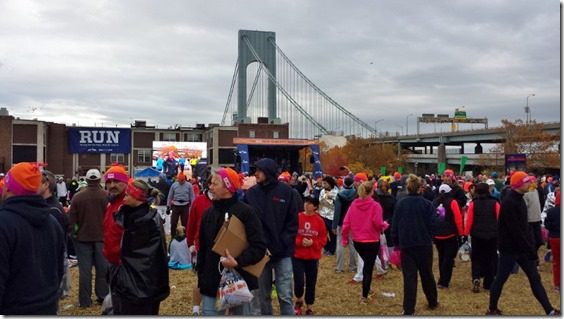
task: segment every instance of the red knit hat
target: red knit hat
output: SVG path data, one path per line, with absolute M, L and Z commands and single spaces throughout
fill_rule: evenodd
M 7 189 L 16 196 L 33 195 L 37 194 L 42 180 L 38 163 L 21 162 L 12 167 L 7 173 L 4 181 Z
M 128 183 L 129 179 L 129 178 L 128 174 L 123 165 L 118 164 L 114 164 L 108 169 L 104 175 L 104 181 L 106 182 L 109 180 L 114 180 L 125 183 Z
M 177 181 L 186 181 L 186 175 L 184 173 L 180 172 L 181 173 L 178 173 L 177 177 Z
M 443 176 L 446 177 L 455 177 L 455 175 L 454 171 L 450 169 L 446 169 L 443 173 Z
M 511 188 L 514 189 L 520 188 L 523 184 L 527 183 L 532 181 L 531 177 L 526 173 L 522 171 L 516 171 L 511 175 L 510 182 Z
M 226 187 L 231 193 L 235 193 L 241 186 L 241 183 L 238 175 L 237 172 L 230 168 L 218 168 L 217 173 L 221 178 Z
M 363 182 L 368 181 L 368 178 L 367 174 L 363 172 L 358 172 L 360 173 L 355 174 L 354 179 L 355 182 Z

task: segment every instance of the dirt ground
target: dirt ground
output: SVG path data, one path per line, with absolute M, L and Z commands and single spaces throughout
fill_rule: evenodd
M 316 315 L 329 316 L 381 316 L 398 315 L 402 313 L 403 286 L 401 271 L 393 269 L 382 277 L 373 276 L 372 288 L 376 294 L 369 304 L 365 305 L 360 304 L 361 284 L 350 284 L 353 274 L 348 272 L 335 274 L 335 257 L 321 257 L 314 309 Z M 442 316 L 465 315 L 483 316 L 488 306 L 489 292 L 483 290 L 479 293 L 471 292 L 470 262 L 463 262 L 457 259 L 450 288 L 439 290 L 440 306 L 434 310 L 426 310 L 426 302 L 419 283 L 418 288 L 416 314 L 426 316 Z M 512 275 L 506 283 L 498 307 L 507 315 L 524 315 L 531 316 L 544 315 L 544 311 L 532 294 L 525 274 L 520 270 L 518 274 Z M 190 316 L 192 288 L 196 282 L 196 274 L 189 270 L 182 271 L 170 270 L 171 295 L 161 303 L 160 315 L 175 315 Z M 60 302 L 61 315 L 79 316 L 84 315 L 101 315 L 100 306 L 96 305 L 90 308 L 82 309 L 78 308 L 78 267 L 72 267 L 71 271 L 72 279 L 72 288 L 70 296 Z M 540 272 L 544 286 L 553 305 L 557 308 L 561 308 L 560 294 L 553 290 L 551 264 L 541 261 Z M 438 276 L 435 250 L 435 279 Z M 541 248 L 538 256 L 544 256 L 545 249 Z M 386 293 L 392 293 L 396 296 L 391 297 Z M 278 309 L 275 305 L 275 314 L 278 314 Z

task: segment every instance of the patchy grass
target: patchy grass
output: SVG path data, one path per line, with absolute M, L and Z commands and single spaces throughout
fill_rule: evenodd
M 314 309 L 316 315 L 357 316 L 381 316 L 398 315 L 402 313 L 403 284 L 400 270 L 391 270 L 381 278 L 375 277 L 372 283 L 372 288 L 376 294 L 369 304 L 363 306 L 359 303 L 361 284 L 350 284 L 353 274 L 348 272 L 338 274 L 334 273 L 335 257 L 322 257 L 320 265 Z M 450 289 L 438 290 L 440 303 L 439 309 L 431 310 L 426 309 L 426 301 L 419 283 L 416 310 L 416 315 L 433 316 L 443 316 L 462 315 L 483 316 L 488 306 L 489 292 L 483 290 L 479 293 L 473 293 L 470 272 L 470 263 L 457 260 Z M 507 315 L 524 315 L 531 316 L 544 315 L 543 309 L 533 296 L 525 275 L 521 269 L 517 275 L 511 275 L 506 283 L 498 307 Z M 161 303 L 160 315 L 191 315 L 191 300 L 192 288 L 196 281 L 196 275 L 191 271 L 182 271 L 170 270 L 171 295 Z M 71 268 L 72 284 L 71 296 L 60 302 L 61 314 L 74 316 L 87 315 L 100 315 L 100 306 L 96 305 L 83 310 L 78 307 L 78 267 Z M 544 286 L 553 305 L 557 308 L 561 308 L 560 294 L 553 290 L 552 279 L 552 264 L 541 261 L 540 272 Z M 435 279 L 438 276 L 435 251 L 435 263 L 434 267 Z M 395 293 L 395 297 L 384 297 L 385 292 Z M 542 247 L 539 252 L 540 257 L 546 252 Z M 278 308 L 275 304 L 275 314 L 278 314 Z

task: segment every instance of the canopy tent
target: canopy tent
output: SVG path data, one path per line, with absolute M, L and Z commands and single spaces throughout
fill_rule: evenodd
M 135 175 L 136 179 L 138 177 L 156 177 L 162 174 L 161 172 L 151 167 L 148 167 L 136 173 Z

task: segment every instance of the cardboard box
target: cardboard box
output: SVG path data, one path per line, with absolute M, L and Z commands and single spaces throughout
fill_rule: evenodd
M 246 233 L 244 224 L 233 214 L 230 219 L 224 223 L 214 240 L 214 244 L 211 250 L 223 257 L 226 249 L 228 249 L 231 255 L 236 258 L 249 246 L 246 239 Z M 258 278 L 261 274 L 266 264 L 270 259 L 270 252 L 267 250 L 265 255 L 258 263 L 241 268 L 244 270 Z

